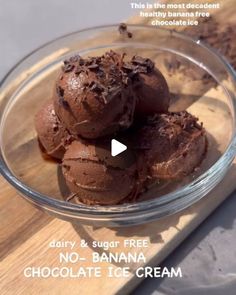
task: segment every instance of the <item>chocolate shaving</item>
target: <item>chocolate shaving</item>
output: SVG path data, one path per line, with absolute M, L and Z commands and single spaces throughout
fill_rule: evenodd
M 109 80 L 109 84 L 112 85 L 113 85 L 117 82 L 116 81 L 114 78 L 110 78 Z
M 77 66 L 75 70 L 75 74 L 78 75 L 82 72 L 85 71 L 79 66 Z
M 99 84 L 95 82 L 94 82 L 90 88 L 90 90 L 95 92 L 99 94 L 105 89 Z
M 79 55 L 75 55 L 71 57 L 70 58 L 65 60 L 64 62 L 64 66 L 65 65 L 78 62 L 81 57 Z
M 99 65 L 101 61 L 101 57 L 90 57 L 84 60 L 84 65 L 87 66 L 94 64 L 95 64 Z
M 85 63 L 84 59 L 80 58 L 79 63 L 80 66 L 83 66 Z
M 118 30 L 120 34 L 129 37 L 127 38 L 132 38 L 133 36 L 133 35 L 129 30 L 128 32 L 127 25 L 125 23 L 121 23 L 118 28 Z
M 154 63 L 148 58 L 144 58 L 140 56 L 133 56 L 132 60 L 131 61 L 133 64 L 138 66 L 137 70 L 143 70 L 143 68 L 147 68 L 146 69 L 147 72 L 151 72 L 154 68 Z
M 124 23 L 120 23 L 120 24 L 118 29 L 121 34 L 122 34 L 126 33 L 127 29 L 127 25 Z
M 73 71 L 74 67 L 75 69 L 75 64 L 82 58 L 78 55 L 77 55 L 70 57 L 71 58 L 65 60 L 64 63 L 64 67 L 63 65 L 62 69 L 65 73 Z
M 64 98 L 60 96 L 59 97 L 59 101 L 60 105 L 62 105 L 65 109 L 69 109 L 70 108 L 68 102 L 64 100 Z
M 127 34 L 128 38 L 132 38 L 133 34 L 131 32 L 127 32 Z
M 124 75 L 122 79 L 122 81 L 125 85 L 129 85 L 130 84 L 130 80 L 132 80 L 126 75 Z
M 139 56 L 133 56 L 133 57 L 130 62 L 123 63 L 121 68 L 126 74 L 132 82 L 136 82 L 140 81 L 139 76 L 138 74 L 141 73 L 147 74 L 153 71 L 154 67 L 154 64 L 150 59 L 141 57 Z M 126 83 L 129 81 L 125 78 L 123 81 Z
M 57 92 L 58 96 L 59 96 L 63 97 L 64 95 L 64 89 L 61 87 L 59 86 L 56 88 Z
M 138 75 L 139 72 L 146 73 L 150 67 L 149 59 L 144 59 L 140 61 L 137 56 L 134 60 L 134 62 L 127 63 L 123 62 L 125 54 L 120 55 L 115 52 L 111 50 L 100 57 L 94 57 L 82 58 L 79 56 L 73 57 L 69 59 L 64 62 L 64 72 L 74 71 L 75 74 L 78 75 L 83 71 L 89 78 L 89 71 L 94 71 L 96 75 L 95 81 L 83 83 L 81 88 L 83 91 L 87 89 L 96 93 L 97 95 L 96 99 L 101 99 L 105 104 L 116 96 L 118 92 L 120 93 L 123 87 L 127 87 L 131 82 L 139 80 Z M 68 104 L 63 98 L 64 91 L 59 89 L 60 95 L 60 103 L 66 108 L 70 107 Z M 86 103 L 87 95 L 85 91 L 83 97 L 79 100 L 83 103 Z M 124 29 L 124 25 L 120 27 Z M 136 65 L 135 63 L 136 59 L 137 59 Z
M 90 64 L 92 65 L 88 65 L 87 68 L 91 70 L 95 70 L 99 68 L 99 65 L 97 64 Z
M 156 114 L 152 116 L 147 118 L 147 124 L 150 126 L 156 126 L 156 122 L 157 122 L 164 119 L 165 121 L 170 123 L 170 127 L 172 123 L 173 124 L 178 124 L 182 129 L 187 131 L 196 128 L 200 130 L 204 129 L 203 128 L 202 125 L 198 124 L 198 118 L 190 114 L 186 111 L 182 111 L 180 112 L 175 112 L 177 113 L 172 112 L 168 114 L 162 114 L 162 116 Z M 164 133 L 166 132 L 170 133 L 170 129 L 169 127 L 167 131 L 165 124 L 164 127 L 162 125 L 159 129 L 160 133 L 166 134 Z
M 100 79 L 105 77 L 105 73 L 100 67 L 96 73 L 96 76 Z
M 180 111 L 182 112 L 175 113 L 171 113 L 172 115 L 169 121 L 172 123 L 174 123 L 180 125 L 183 130 L 188 130 L 194 128 L 201 129 L 201 126 L 197 123 L 198 119 L 195 117 L 191 115 L 186 111 Z
M 132 63 L 126 62 L 128 63 L 124 63 L 122 66 L 122 69 L 127 71 L 130 72 L 134 71 L 135 68 Z
M 83 83 L 83 85 L 85 88 L 89 86 L 90 88 L 91 86 L 94 81 L 90 82 L 90 83 L 86 81 Z
M 138 65 L 140 66 L 136 67 L 134 71 L 140 73 L 142 73 L 147 74 L 148 72 L 148 68 L 146 66 L 142 66 Z
M 64 101 L 64 89 L 62 87 L 58 86 L 56 89 L 58 96 L 59 104 L 65 108 L 65 109 L 69 109 L 70 108 L 68 103 L 65 99 Z
M 75 65 L 73 64 L 67 63 L 69 64 L 64 65 L 63 70 L 65 73 L 70 72 L 74 69 Z

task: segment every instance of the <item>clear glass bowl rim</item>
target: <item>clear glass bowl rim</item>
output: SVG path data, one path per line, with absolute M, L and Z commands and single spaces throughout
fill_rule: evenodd
M 107 214 L 110 217 L 118 215 L 130 214 L 130 217 L 137 214 L 151 213 L 165 205 L 169 206 L 176 201 L 180 201 L 184 198 L 189 197 L 200 190 L 202 186 L 207 183 L 209 184 L 216 174 L 221 172 L 222 167 L 228 168 L 236 155 L 236 125 L 234 121 L 234 132 L 230 142 L 224 154 L 204 173 L 191 183 L 179 189 L 155 199 L 135 203 L 109 206 L 91 206 L 74 204 L 67 202 L 51 198 L 36 191 L 27 186 L 13 175 L 7 165 L 2 155 L 2 149 L 0 146 L 0 172 L 5 179 L 17 190 L 24 195 L 27 199 L 33 203 L 46 208 L 50 211 L 57 211 L 59 214 L 63 212 L 69 217 L 70 213 L 74 216 L 80 214 L 90 216 L 97 215 L 100 219 L 106 218 Z M 128 26 L 132 28 L 166 32 L 178 38 L 187 40 L 204 49 L 211 53 L 213 57 L 219 60 L 231 78 L 236 88 L 236 74 L 231 66 L 224 57 L 220 56 L 217 51 L 199 40 L 191 38 L 181 33 L 172 30 L 146 25 L 131 25 Z M 102 29 L 112 29 L 117 30 L 119 24 L 108 25 L 92 27 L 80 30 L 61 36 L 50 41 L 37 48 L 28 54 L 12 67 L 10 71 L 5 76 L 0 83 L 0 90 L 4 83 L 19 65 L 26 61 L 28 58 L 39 50 L 59 40 L 79 33 Z M 234 116 L 236 112 L 235 103 L 233 106 Z M 231 100 L 235 100 L 235 96 L 231 93 Z M 208 191 L 214 187 L 213 185 Z

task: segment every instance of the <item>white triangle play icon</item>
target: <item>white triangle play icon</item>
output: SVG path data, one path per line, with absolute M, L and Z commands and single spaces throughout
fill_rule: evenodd
M 126 150 L 127 150 L 127 146 L 118 141 L 114 139 L 112 139 L 111 142 L 111 154 L 112 156 L 116 156 Z

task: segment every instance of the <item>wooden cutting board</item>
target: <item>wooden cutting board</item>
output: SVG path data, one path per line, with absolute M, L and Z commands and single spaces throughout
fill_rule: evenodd
M 187 237 L 222 201 L 226 199 L 235 188 L 236 166 L 235 161 L 230 170 L 222 182 L 206 197 L 192 206 L 177 214 L 166 217 L 158 221 L 143 225 L 130 228 L 94 228 L 87 226 L 75 225 L 53 218 L 34 208 L 22 199 L 14 189 L 1 177 L 0 182 L 0 260 L 0 286 L 1 294 L 56 294 L 81 294 L 114 294 L 127 294 L 143 280 L 134 276 L 134 272 L 137 267 L 146 265 L 153 266 L 157 265 Z M 93 266 L 91 259 L 93 251 L 91 244 L 95 240 L 117 241 L 122 245 L 125 239 L 133 239 L 147 240 L 148 248 L 142 247 L 138 251 L 143 252 L 146 257 L 146 263 L 132 263 L 128 264 L 131 270 L 128 278 L 107 278 L 105 274 L 107 267 L 125 267 L 125 263 L 115 264 L 103 262 L 98 264 L 102 269 L 103 276 L 99 278 L 59 279 L 55 278 L 26 278 L 23 274 L 24 268 L 32 266 L 37 267 L 42 266 L 55 267 L 59 266 L 59 252 L 65 252 L 69 249 L 50 248 L 49 243 L 54 240 L 68 240 L 76 242 L 77 246 L 74 250 L 87 260 L 76 264 L 67 263 L 66 266 L 75 268 L 79 266 Z M 236 11 L 232 1 L 221 1 L 222 7 L 216 16 L 224 27 L 224 15 L 232 19 Z M 209 89 L 205 96 L 221 99 L 220 93 L 215 89 Z M 105 252 L 134 252 L 136 249 L 128 249 L 121 246 L 119 248 L 111 249 Z M 90 247 L 82 248 L 78 246 L 82 240 L 86 240 Z M 137 17 L 129 22 L 141 22 Z M 194 104 L 188 108 L 194 110 Z M 214 122 L 210 125 L 214 128 Z

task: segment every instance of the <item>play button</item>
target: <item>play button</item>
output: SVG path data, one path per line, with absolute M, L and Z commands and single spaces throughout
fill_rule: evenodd
M 118 155 L 124 151 L 127 150 L 127 146 L 118 141 L 114 139 L 112 139 L 111 142 L 111 155 L 114 157 Z

